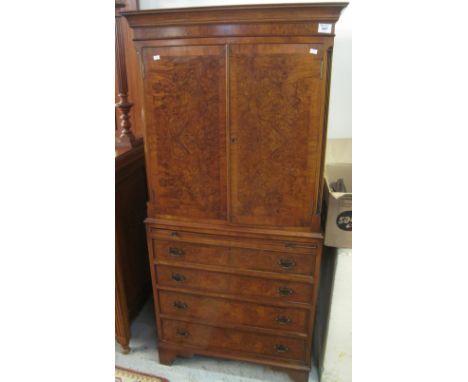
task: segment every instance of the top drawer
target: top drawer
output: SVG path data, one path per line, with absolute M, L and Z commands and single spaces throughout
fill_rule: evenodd
M 153 256 L 157 262 L 169 263 L 182 265 L 187 264 L 193 264 L 223 266 L 236 269 L 249 270 L 255 270 L 306 275 L 313 275 L 320 243 L 301 243 L 260 240 L 223 238 L 222 236 L 196 234 L 187 232 L 162 230 L 157 230 L 156 235 L 152 237 Z
M 153 249 L 156 260 L 169 263 L 214 265 L 247 270 L 256 270 L 309 275 L 313 275 L 315 267 L 315 255 L 307 255 L 259 250 L 243 248 L 180 242 L 154 239 L 153 245 Z

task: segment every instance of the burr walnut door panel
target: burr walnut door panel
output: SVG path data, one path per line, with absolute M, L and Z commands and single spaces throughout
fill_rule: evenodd
M 151 195 L 150 216 L 211 220 L 227 220 L 226 107 L 226 61 L 225 46 L 205 46 L 156 47 L 144 49 L 144 82 L 146 97 L 146 133 L 148 176 Z
M 242 45 L 231 45 L 229 53 L 230 61 L 230 132 L 231 218 L 234 223 L 270 226 L 304 227 L 311 224 L 312 215 L 316 212 L 320 170 L 324 82 L 322 78 L 323 53 L 321 44 L 246 44 Z

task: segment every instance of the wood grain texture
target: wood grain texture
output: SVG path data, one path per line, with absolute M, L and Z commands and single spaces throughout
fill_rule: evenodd
M 125 58 L 128 92 L 128 101 L 133 105 L 129 112 L 130 119 L 132 127 L 132 131 L 136 138 L 141 138 L 143 135 L 143 123 L 142 116 L 143 102 L 141 84 L 139 76 L 139 63 L 136 49 L 132 41 L 134 37 L 133 30 L 129 27 L 127 19 L 123 18 L 119 19 L 120 27 L 120 31 L 124 52 L 125 50 Z M 119 9 L 119 13 L 138 10 L 138 0 L 125 0 L 123 3 L 123 7 Z M 116 111 L 116 119 L 118 119 L 122 116 L 118 108 Z M 118 92 L 118 87 L 116 83 L 116 99 Z M 116 76 L 116 80 L 118 80 L 118 73 Z M 116 103 L 119 101 L 117 98 Z
M 170 365 L 177 356 L 187 357 L 196 354 L 260 363 L 287 371 L 294 381 L 306 381 L 312 364 L 311 346 L 323 241 L 320 218 L 321 190 L 330 62 L 335 23 L 346 3 L 325 4 L 321 3 L 167 9 L 124 14 L 133 32 L 134 45 L 142 58 L 141 73 L 145 102 L 145 145 L 150 197 L 146 224 L 159 342 L 160 363 Z M 331 23 L 331 34 L 318 33 L 318 23 Z
M 255 230 L 251 229 L 246 232 L 233 229 L 233 232 L 223 229 L 219 231 L 214 229 L 210 231 L 204 228 L 199 231 L 181 226 L 161 226 L 156 223 L 147 222 L 151 237 L 157 238 L 165 240 L 217 245 L 224 245 L 234 247 L 256 249 L 289 253 L 304 254 L 314 254 L 322 245 L 322 237 L 296 237 L 291 234 L 282 232 L 282 236 L 274 237 L 269 230 Z
M 141 83 L 139 67 L 140 66 L 137 52 L 133 43 L 133 30 L 128 26 L 128 22 L 124 19 L 121 23 L 121 29 L 123 37 L 123 42 L 125 46 L 125 56 L 127 72 L 128 86 L 128 94 L 129 100 L 133 105 L 130 111 L 130 118 L 132 122 L 132 131 L 137 138 L 143 136 L 143 132 L 144 122 L 142 116 L 143 104 Z
M 157 280 L 158 285 L 175 286 L 175 287 L 182 286 L 185 288 L 201 291 L 207 291 L 238 296 L 257 296 L 267 301 L 278 300 L 284 302 L 293 302 L 312 303 L 312 295 L 313 289 L 310 284 L 291 281 L 279 280 L 274 280 L 258 277 L 237 275 L 212 271 L 207 271 L 185 267 L 184 268 L 165 265 L 160 265 L 156 268 Z
M 305 340 L 288 337 L 272 336 L 236 330 L 227 330 L 204 325 L 166 319 L 162 321 L 162 340 L 177 343 L 187 344 L 202 348 L 221 349 L 227 349 L 235 351 L 242 351 L 243 353 L 258 354 L 272 358 L 302 360 L 305 352 Z
M 151 235 L 155 233 L 159 230 L 166 230 L 167 237 L 171 238 L 172 231 L 177 233 L 175 234 L 185 235 L 189 232 L 224 236 L 228 236 L 234 238 L 238 237 L 276 240 L 287 241 L 291 240 L 306 243 L 314 243 L 310 245 L 322 245 L 323 235 L 321 231 L 311 231 L 310 227 L 298 227 L 294 229 L 290 227 L 259 227 L 244 225 L 235 225 L 228 222 L 198 222 L 190 219 L 178 218 L 148 218 L 144 221 L 149 225 Z
M 135 41 L 146 41 L 154 39 L 162 40 L 167 39 L 194 37 L 201 37 L 205 38 L 209 37 L 226 36 L 245 36 L 260 35 L 267 36 L 316 35 L 319 23 L 307 21 L 301 22 L 280 22 L 257 24 L 235 23 L 192 25 L 176 25 L 162 26 L 152 29 L 146 28 L 138 29 L 134 36 Z
M 149 123 L 147 127 L 147 135 L 149 156 L 150 186 L 154 193 L 152 200 L 155 206 L 153 211 L 157 214 L 189 217 L 195 219 L 226 219 L 226 172 L 225 99 L 225 58 L 224 47 L 199 46 L 149 49 L 145 54 L 146 87 Z M 159 61 L 152 58 L 157 55 L 161 56 Z
M 126 4 L 115 1 L 115 55 L 116 91 L 118 100 L 115 105 L 116 107 L 116 120 L 120 118 L 120 123 L 116 124 L 117 130 L 115 136 L 115 142 L 116 146 L 130 148 L 134 146 L 136 142 L 134 133 L 131 129 L 130 112 L 133 105 L 129 100 L 128 93 L 128 87 L 126 63 L 125 42 L 123 27 L 127 22 L 120 14 L 121 10 Z
M 151 288 L 150 270 L 147 255 L 147 248 L 145 238 L 145 227 L 143 221 L 146 214 L 146 206 L 147 194 L 143 146 L 140 140 L 138 145 L 117 156 L 115 162 L 116 171 L 115 178 L 116 182 L 115 207 L 115 244 L 116 284 L 115 289 L 116 297 L 116 339 L 127 352 L 130 335 L 130 322 L 137 314 L 142 307 L 150 292 Z
M 321 45 L 268 45 L 231 45 L 230 81 L 231 85 L 231 135 L 232 215 L 235 223 L 281 226 L 309 226 L 316 204 L 317 195 L 315 195 L 317 177 L 320 167 L 320 153 L 318 149 L 318 132 L 320 128 L 321 96 Z M 311 55 L 308 49 L 317 49 L 320 55 Z
M 115 332 L 116 340 L 120 345 L 124 354 L 128 353 L 130 350 L 129 346 L 130 334 L 130 327 L 127 300 L 125 293 L 124 278 L 118 257 L 118 253 L 116 253 L 115 282 Z
M 305 255 L 293 253 L 269 251 L 261 249 L 254 249 L 231 246 L 211 245 L 173 241 L 155 240 L 154 247 L 157 252 L 153 255 L 158 261 L 182 265 L 187 264 L 214 265 L 238 269 L 277 272 L 284 274 L 293 274 L 312 275 L 314 270 L 315 262 L 315 255 Z
M 283 332 L 293 332 L 306 336 L 308 325 L 308 318 L 309 310 L 307 309 L 277 307 L 266 304 L 232 300 L 221 298 L 208 297 L 201 294 L 192 294 L 164 291 L 159 291 L 159 297 L 161 314 L 175 317 L 196 319 L 203 322 L 216 325 L 223 324 L 250 326 L 273 329 Z
M 346 7 L 347 3 L 306 3 L 302 4 L 267 4 L 224 6 L 196 7 L 190 8 L 158 9 L 135 12 L 125 12 L 123 13 L 127 18 L 131 27 L 137 30 L 150 27 L 157 28 L 161 26 L 174 25 L 174 26 L 194 24 L 200 25 L 211 24 L 216 24 L 225 25 L 233 22 L 252 23 L 258 24 L 269 23 L 273 25 L 287 21 L 329 22 L 333 24 L 337 21 L 342 10 Z

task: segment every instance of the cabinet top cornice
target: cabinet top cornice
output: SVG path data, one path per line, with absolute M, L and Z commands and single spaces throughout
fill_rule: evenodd
M 178 25 L 204 23 L 211 24 L 211 23 L 240 22 L 295 21 L 322 21 L 337 22 L 341 12 L 348 4 L 347 2 L 334 2 L 332 3 L 313 3 L 279 4 L 239 5 L 180 8 L 167 8 L 150 10 L 126 12 L 122 12 L 122 15 L 126 17 L 131 27 L 147 27 L 169 25 Z

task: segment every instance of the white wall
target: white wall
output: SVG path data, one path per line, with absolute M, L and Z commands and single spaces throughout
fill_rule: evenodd
M 326 341 L 321 382 L 351 382 L 352 378 L 352 270 L 352 250 L 339 248 L 337 252 L 336 266 L 331 302 L 330 313 L 328 327 L 328 333 Z
M 351 117 L 351 8 L 350 4 L 343 12 L 340 19 L 336 25 L 336 34 L 333 57 L 329 116 L 328 133 L 329 138 L 352 138 Z M 140 9 L 169 8 L 220 5 L 288 3 L 304 3 L 311 2 L 311 0 L 302 1 L 300 0 L 239 0 L 235 1 L 211 0 L 140 0 Z

